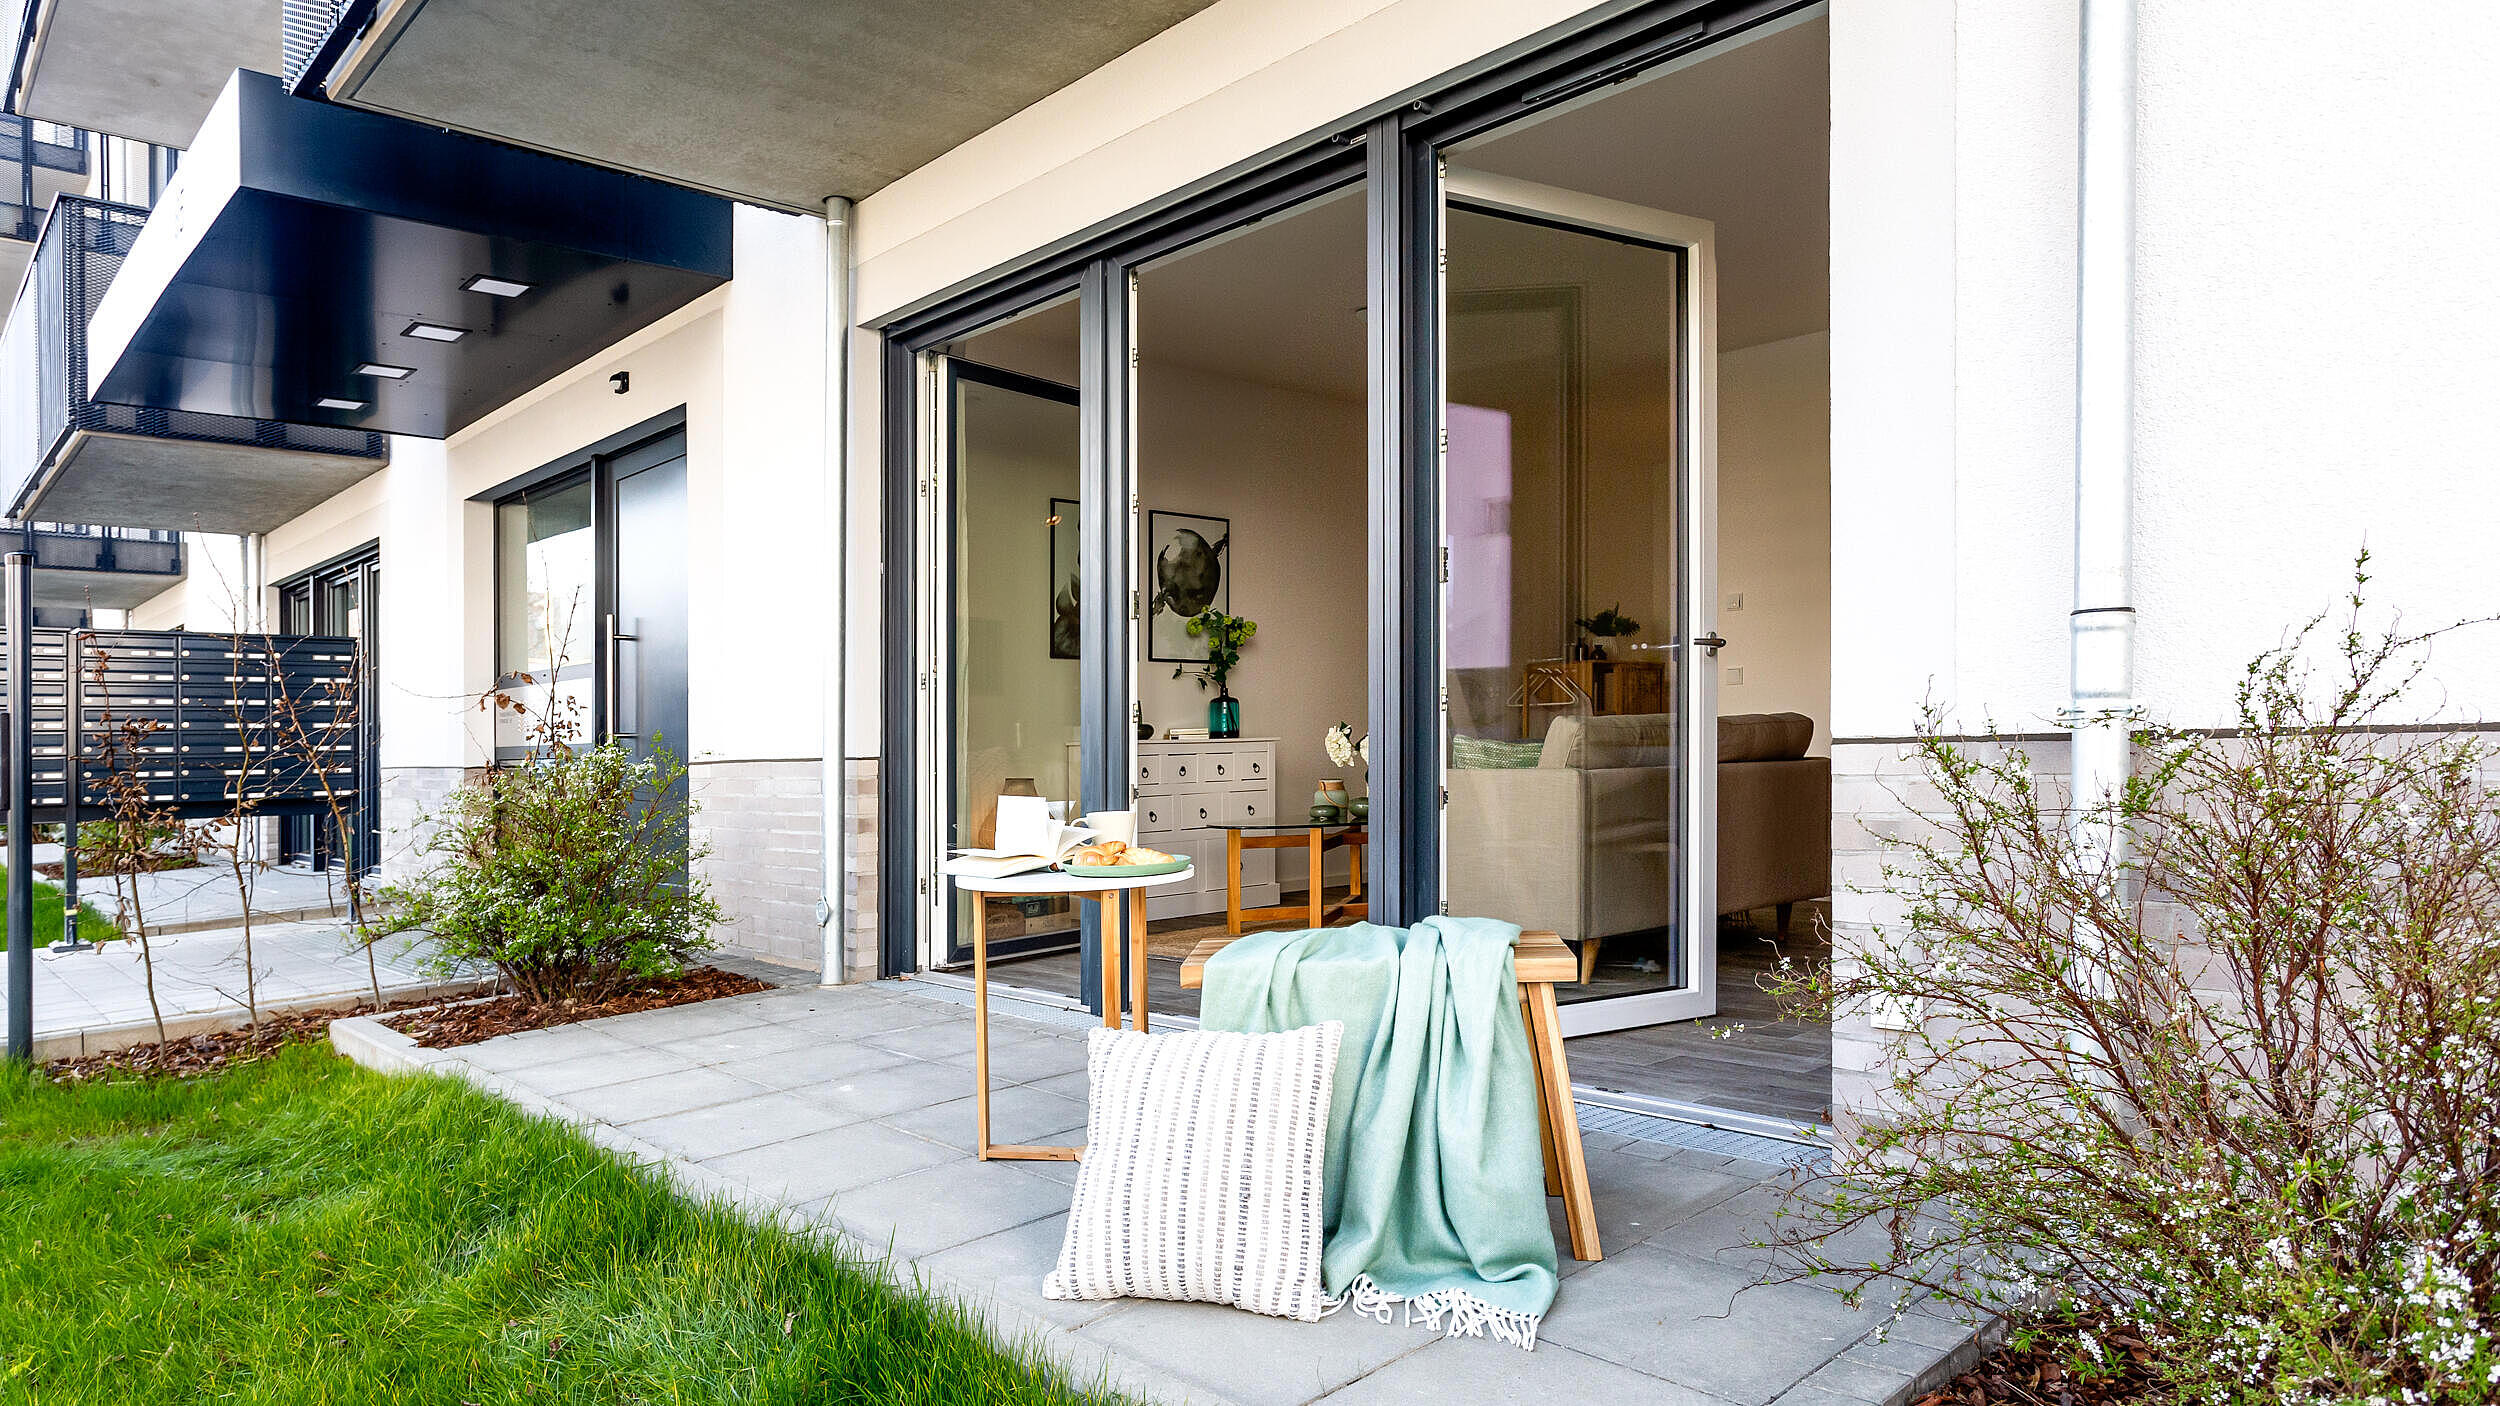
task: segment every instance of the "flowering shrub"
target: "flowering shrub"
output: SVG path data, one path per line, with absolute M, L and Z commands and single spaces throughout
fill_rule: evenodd
M 490 963 L 521 993 L 539 1002 L 598 1001 L 637 981 L 676 975 L 689 958 L 713 946 L 707 931 L 723 917 L 696 868 L 706 851 L 686 841 L 693 805 L 683 799 L 685 767 L 670 760 L 636 759 L 621 742 L 582 747 L 543 746 L 526 762 L 494 769 L 459 789 L 439 814 L 424 851 L 433 859 L 426 873 L 385 891 L 393 930 L 421 928 L 433 936 L 435 961 L 447 971 L 478 960 Z
M 2365 635 L 2357 583 L 2351 624 L 2322 667 L 2303 662 L 2319 621 L 2249 667 L 2238 688 L 2236 726 L 2223 733 L 2142 732 L 2137 777 L 2121 800 L 2088 816 L 2043 790 L 2019 748 L 1948 742 L 1932 717 L 1920 744 L 1933 831 L 1900 843 L 1887 877 L 1909 900 L 1907 920 L 1837 966 L 1775 977 L 1783 997 L 1818 1014 L 1854 1009 L 1912 1017 L 1889 1051 L 1887 1105 L 1847 1140 L 1831 1176 L 1798 1188 L 1776 1244 L 1789 1272 L 1926 1286 L 1994 1313 L 2066 1303 L 2136 1330 L 2166 1391 L 2186 1401 L 2401 1402 L 2500 1401 L 2500 810 L 2487 786 L 2495 749 L 2471 735 L 2374 727 L 2420 677 L 2423 639 Z M 1881 1251 L 1849 1258 L 1826 1236 L 1880 1225 Z M 2094 822 L 2117 828 L 2118 855 L 2087 838 Z

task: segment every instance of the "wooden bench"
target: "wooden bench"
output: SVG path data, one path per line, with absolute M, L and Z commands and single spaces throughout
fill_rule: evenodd
M 1523 932 L 1515 947 L 1514 964 L 1523 1018 L 1539 1084 L 1540 1126 L 1547 1195 L 1564 1199 L 1572 1256 L 1584 1262 L 1602 1258 L 1553 986 L 1578 979 L 1578 961 L 1570 949 L 1554 932 Z M 1237 939 L 1230 935 L 1211 937 L 1199 943 L 1183 962 L 1180 983 L 1185 990 L 1203 987 L 1205 962 Z

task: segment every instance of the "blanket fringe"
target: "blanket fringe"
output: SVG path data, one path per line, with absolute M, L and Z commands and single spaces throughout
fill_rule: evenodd
M 1405 1323 L 1450 1337 L 1487 1337 L 1532 1352 L 1541 1323 L 1541 1316 L 1497 1307 L 1463 1289 L 1449 1288 L 1406 1299 L 1382 1289 L 1368 1274 L 1358 1275 L 1344 1294 L 1323 1301 L 1322 1318 L 1346 1308 L 1385 1326 L 1393 1322 L 1392 1310 L 1403 1303 Z

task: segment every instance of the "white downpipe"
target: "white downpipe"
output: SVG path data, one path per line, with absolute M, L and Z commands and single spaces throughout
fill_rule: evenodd
M 832 196 L 825 201 L 826 243 L 826 398 L 824 418 L 826 492 L 825 523 L 831 541 L 830 640 L 823 673 L 822 848 L 825 870 L 824 893 L 819 907 L 822 948 L 820 983 L 838 985 L 845 978 L 844 903 L 849 851 L 845 765 L 847 672 L 848 468 L 848 408 L 850 384 L 851 264 L 852 200 Z
M 2078 839 L 2110 865 L 2123 860 L 2123 832 L 2100 807 L 2122 793 L 2131 769 L 2130 727 L 2137 710 L 2133 665 L 2132 553 L 2135 78 L 2136 12 L 2135 0 L 2081 0 L 2079 188 L 2077 291 L 2074 598 L 2070 622 L 2073 797 L 2082 821 Z

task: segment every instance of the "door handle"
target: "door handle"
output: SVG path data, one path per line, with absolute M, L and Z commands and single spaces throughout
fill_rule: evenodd
M 638 635 L 623 632 L 619 629 L 617 616 L 610 612 L 605 618 L 605 629 L 608 639 L 605 664 L 609 732 L 611 736 L 639 736 L 638 717 L 631 720 L 635 726 L 627 727 L 625 700 L 621 688 L 620 662 L 623 643 L 638 643 Z
M 1728 640 L 1714 633 L 1696 638 L 1690 642 L 1696 647 L 1708 650 L 1714 655 L 1729 644 Z

